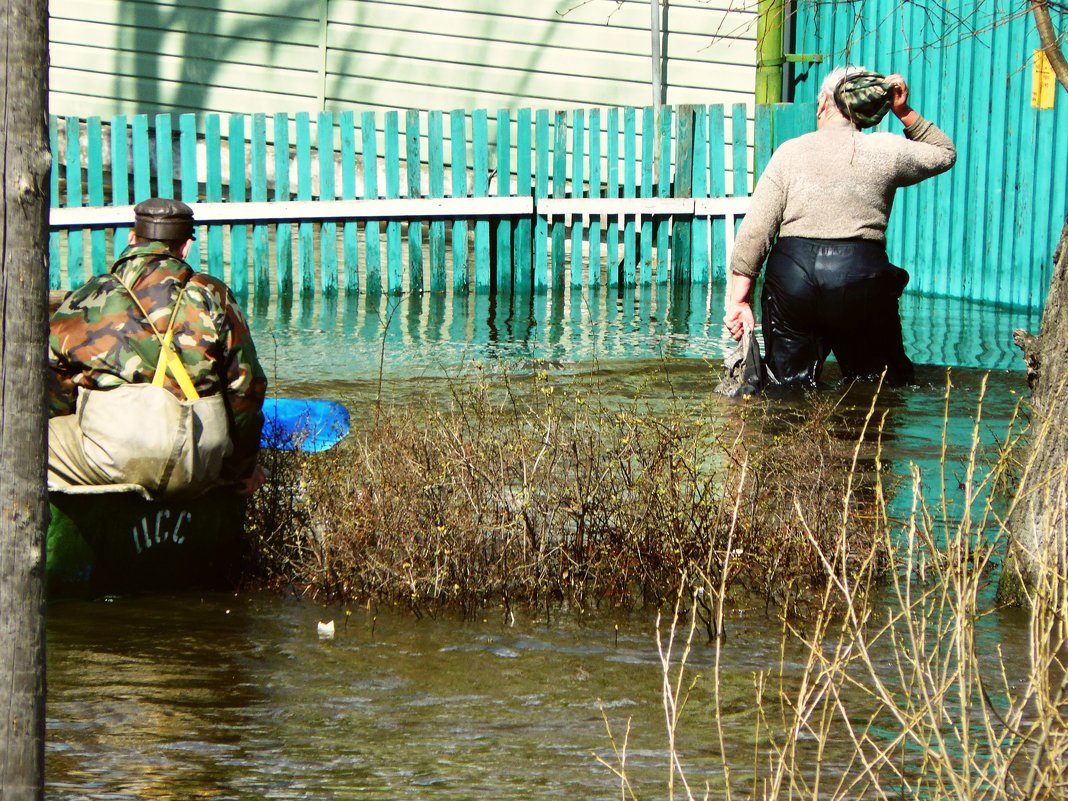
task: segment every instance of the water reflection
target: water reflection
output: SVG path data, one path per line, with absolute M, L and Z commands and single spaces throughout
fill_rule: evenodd
M 274 388 L 295 392 L 301 384 L 375 376 L 402 379 L 451 375 L 473 361 L 514 365 L 544 361 L 575 369 L 587 369 L 605 363 L 652 359 L 688 359 L 718 364 L 734 344 L 722 333 L 722 293 L 719 287 L 659 286 L 632 288 L 566 289 L 537 294 L 483 293 L 441 295 L 308 297 L 257 299 L 249 311 L 252 326 Z M 1022 370 L 1022 362 L 1011 338 L 1014 328 L 1038 329 L 1038 313 L 955 300 L 906 295 L 901 306 L 908 351 L 917 365 L 967 367 L 995 370 Z

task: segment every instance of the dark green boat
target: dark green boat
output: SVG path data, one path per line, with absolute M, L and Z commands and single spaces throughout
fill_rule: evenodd
M 105 487 L 82 487 L 50 491 L 51 520 L 47 535 L 46 589 L 49 598 L 84 598 L 199 589 L 225 589 L 233 587 L 249 544 L 243 528 L 247 498 L 223 486 L 194 498 L 178 501 L 151 500 L 136 484 Z M 317 453 L 335 446 L 349 431 L 348 409 L 334 400 L 268 398 L 264 405 L 265 420 L 261 448 Z
M 105 596 L 198 589 L 224 589 L 233 586 L 245 551 L 244 522 L 246 499 L 227 488 L 219 488 L 192 499 L 166 502 L 146 500 L 137 490 L 78 493 L 50 492 L 51 519 L 47 536 L 46 586 L 48 598 L 97 598 Z

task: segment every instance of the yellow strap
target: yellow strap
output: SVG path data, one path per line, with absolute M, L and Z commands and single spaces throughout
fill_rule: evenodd
M 180 358 L 171 347 L 173 331 L 169 326 L 163 341 L 152 384 L 158 387 L 163 387 L 165 373 L 169 370 L 172 376 L 188 400 L 199 400 L 200 398 Z
M 180 358 L 172 347 L 173 327 L 187 284 L 183 285 L 173 307 L 165 336 L 161 335 L 152 323 L 146 311 L 132 290 L 116 277 L 120 283 L 137 305 L 147 323 L 162 345 L 152 383 L 156 387 L 163 387 L 165 373 L 169 370 L 187 400 L 199 400 L 200 398 Z

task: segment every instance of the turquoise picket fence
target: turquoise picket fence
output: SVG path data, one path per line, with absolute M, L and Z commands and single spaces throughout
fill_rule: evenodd
M 705 284 L 724 275 L 735 228 L 746 208 L 752 157 L 760 164 L 773 146 L 770 115 L 758 114 L 754 135 L 744 105 L 663 107 L 658 119 L 651 108 L 547 110 L 361 112 L 276 114 L 92 118 L 52 117 L 50 131 L 53 152 L 50 279 L 52 289 L 72 288 L 107 268 L 126 243 L 134 204 L 151 195 L 177 197 L 193 205 L 201 231 L 190 255 L 191 264 L 227 281 L 238 295 L 437 292 L 498 289 L 531 290 L 602 285 Z M 812 120 L 810 107 L 789 107 L 789 118 Z

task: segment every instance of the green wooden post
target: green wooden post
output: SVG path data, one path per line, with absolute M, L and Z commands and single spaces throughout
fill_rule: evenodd
M 87 141 L 87 177 L 88 206 L 99 207 L 104 205 L 103 147 L 102 142 L 102 127 L 100 118 L 95 116 L 86 119 Z M 101 228 L 93 228 L 90 232 L 91 271 L 95 276 L 108 271 L 106 244 L 106 232 Z
M 709 193 L 711 197 L 726 197 L 725 168 L 725 118 L 723 105 L 714 105 L 709 108 Z M 725 218 L 714 217 L 711 224 L 711 274 L 713 278 L 722 278 L 726 276 L 726 237 Z
M 290 169 L 289 118 L 287 111 L 274 114 L 274 154 L 275 176 L 274 200 L 282 202 L 291 201 Z M 279 297 L 290 298 L 293 291 L 293 274 L 292 225 L 288 223 L 277 223 L 274 228 L 275 242 L 276 290 Z
M 671 179 L 673 115 L 671 106 L 661 106 L 658 122 L 659 129 L 660 165 L 658 193 L 662 197 L 668 197 L 672 195 Z M 657 246 L 657 266 L 656 283 L 663 285 L 668 282 L 670 273 L 670 239 L 671 217 L 659 217 L 655 226 Z
M 339 122 L 342 174 L 342 199 L 351 200 L 357 198 L 356 183 L 357 179 L 355 115 L 352 111 L 347 110 L 340 113 Z M 357 225 L 355 221 L 349 220 L 343 224 L 342 245 L 346 295 L 356 294 L 359 290 L 358 254 L 358 242 Z
M 134 188 L 133 204 L 136 204 L 152 196 L 152 182 L 148 119 L 147 115 L 136 115 L 132 121 L 131 129 Z
M 127 120 L 123 114 L 113 118 L 111 122 L 111 206 L 129 205 L 129 144 L 128 136 L 129 130 Z M 112 257 L 113 261 L 127 247 L 130 228 L 126 226 L 117 226 L 113 234 Z M 58 198 L 58 175 L 54 169 L 53 174 L 56 178 L 57 183 L 53 198 Z M 58 269 L 58 255 L 56 263 Z
M 640 197 L 649 198 L 654 197 L 653 178 L 656 115 L 653 107 L 648 106 L 643 109 L 642 121 Z M 653 215 L 643 214 L 641 218 L 640 233 L 639 281 L 642 286 L 649 286 L 652 282 L 653 248 Z
M 601 109 L 591 109 L 588 118 L 589 162 L 589 197 L 594 198 L 601 198 Z M 589 287 L 596 287 L 600 285 L 603 266 L 603 254 L 601 246 L 601 236 L 602 226 L 600 214 L 593 214 L 590 220 L 588 242 L 588 264 L 587 279 Z
M 310 117 L 309 112 L 298 112 L 295 117 L 296 132 L 297 186 L 297 200 L 308 201 L 313 199 Z M 314 235 L 313 224 L 309 221 L 303 221 L 298 224 L 297 257 L 300 280 L 300 295 L 309 296 L 315 293 Z
M 566 197 L 567 181 L 567 122 L 566 111 L 554 114 L 552 165 L 552 197 L 561 198 Z M 562 215 L 558 215 L 554 220 L 551 227 L 551 282 L 554 289 L 564 286 L 565 246 L 565 223 Z
M 361 117 L 361 132 L 364 184 L 364 197 L 375 200 L 379 197 L 378 188 L 377 123 L 373 112 L 362 112 Z M 380 223 L 376 220 L 368 220 L 365 225 L 364 231 L 365 245 L 365 281 L 366 291 L 371 295 L 378 295 L 382 293 Z
M 623 198 L 635 198 L 636 192 L 636 108 L 628 107 L 623 110 L 624 124 Z M 636 282 L 635 274 L 637 258 L 635 233 L 636 225 L 634 215 L 627 214 L 624 221 L 624 253 L 622 283 L 626 287 L 634 287 Z
M 267 159 L 266 114 L 256 113 L 251 116 L 250 163 L 250 199 L 254 202 L 266 202 L 268 198 L 267 185 Z M 267 224 L 258 222 L 252 225 L 252 254 L 254 293 L 258 296 L 269 297 L 270 285 L 269 228 Z
M 319 174 L 319 200 L 336 200 L 335 180 L 334 118 L 332 112 L 319 112 L 316 125 Z M 337 223 L 333 220 L 323 220 L 320 225 L 320 265 L 321 289 L 324 297 L 336 298 L 338 290 Z
M 582 110 L 576 109 L 572 116 L 572 174 L 571 181 L 572 189 L 571 196 L 577 198 L 584 198 L 585 173 L 584 169 L 585 155 L 585 141 L 586 129 L 585 116 Z M 583 256 L 584 228 L 582 215 L 575 215 L 572 222 L 570 257 L 570 282 L 572 287 L 581 287 L 583 283 Z
M 497 114 L 497 141 L 496 145 L 497 169 L 497 196 L 502 197 L 511 197 L 511 121 L 510 112 L 506 109 L 498 109 Z M 497 221 L 496 242 L 496 262 L 497 266 L 496 285 L 499 290 L 509 291 L 512 285 L 512 251 L 511 246 L 513 223 L 509 217 L 502 217 Z
M 430 197 L 441 198 L 445 197 L 445 179 L 443 113 L 437 109 L 428 113 L 428 153 L 429 193 Z M 446 243 L 446 223 L 444 219 L 436 218 L 429 223 L 430 288 L 433 293 L 445 292 L 447 288 Z
M 399 113 L 394 110 L 386 112 L 384 122 L 385 197 L 391 199 L 399 198 L 400 192 L 399 127 Z M 387 291 L 391 294 L 400 294 L 403 290 L 403 274 L 401 224 L 400 220 L 391 217 L 386 224 L 386 247 Z
M 453 197 L 465 197 L 467 193 L 466 130 L 465 111 L 455 110 L 450 113 L 451 141 L 451 188 Z M 458 219 L 453 221 L 452 232 L 453 264 L 453 289 L 458 292 L 466 292 L 469 286 L 468 269 L 468 228 L 466 220 Z
M 489 171 L 488 115 L 486 109 L 475 109 L 472 113 L 472 197 L 484 197 L 488 196 Z M 481 216 L 474 221 L 474 270 L 475 286 L 478 291 L 490 288 L 490 231 L 488 218 Z
M 58 127 L 58 121 L 55 115 L 49 115 L 49 144 L 52 161 L 52 166 L 50 170 L 50 208 L 60 208 L 60 192 L 59 167 L 60 161 Z M 61 234 L 56 230 L 51 230 L 49 234 L 49 291 L 55 291 L 61 289 L 60 262 Z
M 684 105 L 677 109 L 676 137 L 675 197 L 685 198 L 692 197 L 694 133 L 694 106 Z M 678 284 L 689 283 L 691 276 L 691 240 L 692 218 L 687 219 L 684 215 L 678 215 L 675 220 L 672 233 L 672 261 L 673 283 Z
M 197 119 L 195 114 L 190 113 L 179 116 L 180 145 L 180 197 L 183 202 L 194 203 L 199 200 L 199 186 L 197 148 Z M 190 247 L 186 260 L 195 269 L 199 269 L 200 265 L 201 242 L 199 234 Z M 197 230 L 204 230 L 202 225 Z
M 156 193 L 157 197 L 174 198 L 173 175 L 173 151 L 171 118 L 169 114 L 158 114 L 155 118 L 156 181 L 157 188 Z
M 606 198 L 616 198 L 620 196 L 619 189 L 619 108 L 610 108 L 608 112 L 607 127 L 607 173 Z M 607 285 L 612 288 L 619 284 L 619 235 L 618 216 L 614 214 L 609 216 L 606 233 L 606 259 Z
M 240 203 L 246 202 L 246 185 L 244 121 L 245 117 L 241 114 L 234 114 L 229 117 L 228 128 L 229 172 L 229 202 Z M 230 288 L 240 299 L 248 296 L 248 240 L 247 225 L 241 224 L 231 226 L 231 263 Z
M 522 197 L 532 197 L 534 193 L 532 175 L 532 114 L 530 108 L 517 109 L 516 146 L 516 195 Z M 532 282 L 532 252 L 533 220 L 527 215 L 517 220 L 515 230 L 515 255 L 514 284 L 517 290 L 525 291 L 530 289 Z
M 692 196 L 696 198 L 708 198 L 708 122 L 707 107 L 698 105 L 694 110 L 694 125 L 692 179 Z M 692 223 L 691 240 L 691 283 L 703 286 L 708 283 L 709 264 L 708 243 L 708 219 L 702 216 L 694 219 Z
M 223 202 L 221 159 L 222 155 L 221 122 L 218 114 L 209 114 L 205 120 L 206 178 L 205 195 L 207 202 Z M 224 280 L 224 246 L 223 225 L 209 225 L 207 233 L 207 261 L 208 273 L 217 279 Z
M 407 194 L 409 198 L 422 198 L 422 169 L 420 116 L 418 110 L 410 109 L 406 113 L 405 135 L 406 141 L 406 152 Z M 408 221 L 409 280 L 408 285 L 409 291 L 418 293 L 423 291 L 424 284 L 422 220 L 412 219 Z
M 80 131 L 80 120 L 76 117 L 68 117 L 66 121 L 66 130 L 67 134 L 65 176 L 66 180 L 67 198 L 66 207 L 71 208 L 83 207 L 82 194 Z M 85 282 L 84 265 L 84 238 L 82 229 L 71 229 L 68 234 L 67 280 L 69 290 L 79 287 Z

